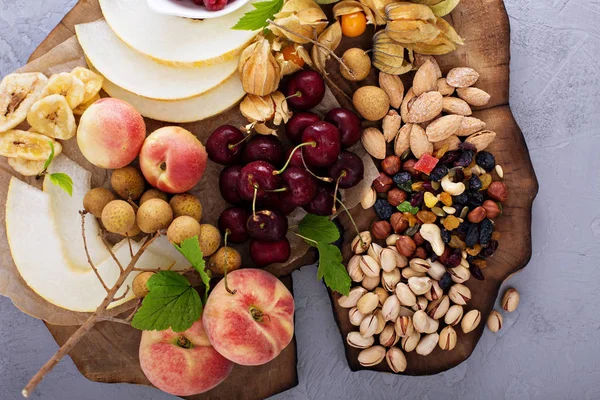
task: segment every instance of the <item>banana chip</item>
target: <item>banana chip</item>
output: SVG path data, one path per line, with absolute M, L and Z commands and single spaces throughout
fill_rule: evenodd
M 69 73 L 65 72 L 53 75 L 49 79 L 49 80 L 43 95 L 44 97 L 57 94 L 62 96 L 66 99 L 69 106 L 72 109 L 78 106 L 84 100 L 85 90 L 84 83 L 77 77 Z
M 72 76 L 73 75 L 82 81 L 85 87 L 85 92 L 84 97 L 82 103 L 88 103 L 99 94 L 100 91 L 104 82 L 104 77 L 88 69 L 81 67 L 77 67 L 71 71 Z
M 15 127 L 25 120 L 28 112 L 31 107 L 41 96 L 48 82 L 46 76 L 40 73 L 17 73 L 7 75 L 0 84 L 0 132 L 5 132 Z
M 37 133 L 19 130 L 11 130 L 0 135 L 0 155 L 5 157 L 16 158 L 20 158 L 32 161 L 43 161 L 47 160 L 51 153 L 51 148 L 50 143 L 53 143 L 55 154 L 62 152 L 62 147 L 60 143 L 49 138 L 41 134 Z
M 58 94 L 54 94 L 39 100 L 32 106 L 27 115 L 27 121 L 35 131 L 52 138 L 58 139 L 67 140 L 75 136 L 76 130 L 76 124 L 73 113 L 65 97 Z
M 79 105 L 74 109 L 73 108 L 73 113 L 76 115 L 83 115 L 84 112 L 94 103 L 98 100 L 102 99 L 101 98 L 99 94 L 94 95 L 89 101 L 85 102 L 84 102 Z
M 45 161 L 34 161 L 28 160 L 21 158 L 7 158 L 8 164 L 17 172 L 24 176 L 36 176 L 42 172 L 44 167 Z

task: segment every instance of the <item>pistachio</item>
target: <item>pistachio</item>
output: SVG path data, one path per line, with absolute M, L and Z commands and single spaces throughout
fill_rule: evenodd
M 397 136 L 401 126 L 402 121 L 400 116 L 397 111 L 392 109 L 387 114 L 382 121 L 382 128 L 384 137 L 387 143 L 392 142 Z
M 411 316 L 404 316 L 396 318 L 394 326 L 396 334 L 400 337 L 404 337 L 409 336 L 413 333 L 414 329 L 413 321 Z
M 361 349 L 365 349 L 370 347 L 374 344 L 374 340 L 373 336 L 365 338 L 357 331 L 347 333 L 346 342 L 352 347 Z
M 488 317 L 487 322 L 487 326 L 490 331 L 494 332 L 498 332 L 502 327 L 503 323 L 503 319 L 502 315 L 498 312 L 494 310 L 492 310 Z
M 410 149 L 410 139 L 412 128 L 412 124 L 406 124 L 401 127 L 395 139 L 394 144 L 394 152 L 397 156 L 401 157 L 406 151 Z
M 450 86 L 447 82 L 446 78 L 439 78 L 437 81 L 437 91 L 438 91 L 444 96 L 449 96 L 453 94 L 455 90 L 454 86 Z
M 350 309 L 349 314 L 349 320 L 351 324 L 358 327 L 364 318 L 366 316 L 360 312 L 357 307 L 354 307 Z
M 448 84 L 456 88 L 462 88 L 471 86 L 477 82 L 479 75 L 476 71 L 471 68 L 465 67 L 457 67 L 450 70 L 447 75 L 446 78 Z
M 361 199 L 361 205 L 365 210 L 373 207 L 377 199 L 377 194 L 375 190 L 371 187 L 370 187 L 365 190 L 362 198 Z
M 412 100 L 416 98 L 412 87 L 408 89 L 408 90 L 404 97 L 400 108 L 402 120 L 406 123 L 410 123 L 408 121 L 409 110 L 408 105 Z M 395 153 L 399 155 L 397 152 Z
M 352 308 L 356 306 L 358 301 L 363 295 L 367 293 L 367 290 L 362 287 L 353 287 L 347 296 L 342 296 L 338 299 L 338 303 L 340 307 L 347 308 Z
M 411 269 L 416 272 L 421 273 L 426 273 L 430 270 L 430 265 L 426 260 L 418 258 L 414 258 L 410 260 L 409 265 L 410 269 Z
M 361 254 L 367 251 L 372 241 L 371 233 L 368 231 L 363 231 L 352 240 L 351 247 L 352 251 L 356 254 Z
M 447 115 L 437 119 L 428 125 L 426 129 L 426 136 L 430 142 L 438 142 L 446 139 L 456 134 L 459 130 L 461 126 L 464 116 L 460 115 Z
M 386 321 L 395 321 L 398 317 L 400 310 L 400 303 L 398 299 L 395 295 L 387 297 L 382 307 L 382 312 L 383 316 Z
M 472 144 L 476 147 L 477 151 L 482 151 L 488 147 L 492 143 L 496 136 L 495 132 L 488 130 L 483 130 L 470 135 L 464 142 Z
M 441 330 L 438 344 L 441 349 L 446 351 L 450 351 L 454 349 L 457 343 L 457 333 L 453 327 L 449 325 L 445 327 Z
M 414 351 L 420 341 L 421 335 L 419 332 L 414 331 L 411 335 L 404 337 L 401 340 L 401 346 L 404 351 L 408 353 Z
M 381 333 L 385 327 L 386 323 L 386 321 L 383 316 L 382 311 L 381 309 L 377 309 L 374 314 L 376 318 L 377 322 L 377 327 L 375 333 L 377 335 Z
M 446 313 L 445 317 L 444 318 L 444 322 L 448 325 L 456 326 L 461 320 L 463 316 L 463 307 L 460 305 L 455 304 L 450 307 Z
M 384 249 L 380 245 L 376 243 L 372 243 L 369 247 L 368 252 L 367 250 L 367 255 L 371 256 L 379 265 L 380 263 L 380 259 L 381 251 Z
M 374 292 L 378 297 L 378 307 L 382 307 L 388 297 L 389 297 L 389 293 L 382 287 L 379 287 L 375 288 Z M 394 297 L 396 296 L 391 296 Z
M 454 283 L 463 283 L 467 281 L 470 277 L 471 275 L 469 269 L 461 265 L 458 266 L 454 268 L 450 268 L 447 270 L 450 275 Z
M 443 104 L 443 97 L 438 91 L 429 91 L 418 96 L 414 102 L 409 101 L 407 105 L 408 107 L 407 122 L 410 123 L 417 124 L 429 121 L 433 119 L 442 112 Z
M 437 90 L 437 73 L 438 67 L 434 63 L 427 59 L 418 69 L 415 74 L 413 81 L 413 90 L 416 96 L 419 96 L 424 93 Z
M 380 71 L 379 78 L 379 86 L 385 91 L 389 98 L 390 104 L 393 108 L 397 109 L 400 108 L 404 95 L 404 86 L 399 76 L 388 74 Z
M 362 287 L 367 290 L 373 290 L 380 285 L 380 277 L 378 276 L 371 277 L 369 276 L 365 276 L 365 277 L 361 283 Z
M 485 129 L 486 123 L 479 119 L 472 117 L 465 117 L 462 121 L 461 126 L 458 132 L 457 131 L 457 136 L 467 136 Z
M 402 277 L 407 280 L 413 277 L 424 277 L 425 275 L 425 273 L 421 272 L 417 272 L 410 268 L 403 268 L 402 271 Z
M 379 277 L 380 271 L 380 266 L 378 262 L 372 257 L 368 255 L 365 255 L 361 257 L 359 265 L 365 276 L 372 277 Z
M 434 279 L 439 281 L 444 275 L 446 271 L 445 267 L 440 262 L 436 261 L 434 262 L 430 260 L 432 259 L 427 259 L 428 264 L 429 262 L 430 267 L 426 273 Z
M 417 301 L 416 304 L 411 308 L 415 311 L 422 310 L 426 310 L 428 303 L 428 301 L 426 297 L 422 296 L 418 296 L 417 299 Z
M 432 249 L 436 255 L 440 256 L 444 253 L 445 245 L 441 237 L 441 231 L 439 227 L 435 224 L 423 224 L 420 229 L 421 236 L 431 244 Z
M 502 309 L 508 312 L 513 312 L 517 309 L 520 299 L 520 295 L 517 290 L 513 288 L 509 288 L 504 294 L 501 303 Z
M 373 314 L 366 316 L 360 324 L 359 329 L 361 335 L 366 338 L 374 336 L 378 326 L 377 317 Z
M 397 259 L 396 255 L 400 255 L 397 252 L 389 248 L 386 248 L 381 251 L 380 256 L 380 260 L 381 268 L 386 272 L 390 272 L 395 269 L 396 269 L 397 265 Z
M 410 148 L 416 158 L 420 158 L 424 155 L 427 154 L 431 155 L 433 152 L 433 145 L 428 138 L 424 129 L 420 125 L 414 124 L 411 127 L 409 143 L 410 143 Z
M 414 315 L 414 311 L 406 307 L 402 306 L 400 306 L 399 318 L 400 317 L 408 316 L 411 317 Z
M 461 305 L 466 305 L 469 300 L 470 302 L 471 296 L 471 292 L 469 288 L 462 284 L 458 283 L 450 287 L 448 294 L 450 299 L 456 304 Z
M 386 349 L 382 346 L 376 345 L 369 348 L 363 350 L 359 353 L 358 358 L 359 363 L 363 366 L 367 367 L 374 366 L 382 362 L 386 355 Z
M 443 110 L 445 113 L 466 116 L 472 115 L 472 110 L 467 102 L 461 99 L 453 97 L 444 97 L 443 102 Z M 462 120 L 461 123 L 462 126 Z
M 381 278 L 381 283 L 384 288 L 389 292 L 393 292 L 395 290 L 396 286 L 401 280 L 400 271 L 399 269 L 395 269 L 389 272 L 383 271 Z
M 386 140 L 382 132 L 378 129 L 373 127 L 369 127 L 364 130 L 361 139 L 363 145 L 366 151 L 373 157 L 381 160 L 385 158 L 386 154 Z
M 438 281 L 435 280 L 432 282 L 432 286 L 429 292 L 425 293 L 425 298 L 429 301 L 434 301 L 438 299 L 443 296 L 443 291 L 439 285 Z
M 347 267 L 347 271 L 352 281 L 357 282 L 361 282 L 364 278 L 364 273 L 360 267 L 360 260 L 361 256 L 355 254 L 349 261 Z
M 466 313 L 463 318 L 461 322 L 461 327 L 464 333 L 468 333 L 476 329 L 479 324 L 481 320 L 481 311 L 474 309 Z
M 439 298 L 429 303 L 427 308 L 427 312 L 430 317 L 436 320 L 441 320 L 450 308 L 450 301 L 448 295 L 443 295 Z
M 464 100 L 468 103 L 473 106 L 485 106 L 489 101 L 491 97 L 489 94 L 481 89 L 473 87 L 467 87 L 465 88 L 457 88 L 456 90 L 459 97 Z
M 357 302 L 356 306 L 361 313 L 365 315 L 372 313 L 377 307 L 379 302 L 378 296 L 372 292 L 368 292 L 363 295 Z
M 402 305 L 410 307 L 414 306 L 417 302 L 416 296 L 411 290 L 407 284 L 403 283 L 398 283 L 395 287 L 395 293 L 399 300 Z
M 395 244 L 398 239 L 401 236 L 397 234 L 393 234 L 389 236 L 386 239 L 386 244 L 389 246 L 393 246 L 395 250 Z
M 407 367 L 407 362 L 406 358 L 404 354 L 398 347 L 393 347 L 387 350 L 386 356 L 386 360 L 391 370 L 395 373 L 397 373 L 405 371 Z
M 394 324 L 388 322 L 383 330 L 379 335 L 379 342 L 382 346 L 387 347 L 391 347 L 396 345 L 401 338 L 395 332 Z
M 423 356 L 427 356 L 434 350 L 438 343 L 439 339 L 439 335 L 436 333 L 432 333 L 427 335 L 421 339 L 416 347 L 416 353 Z
M 413 325 L 415 330 L 421 333 L 431 333 L 436 332 L 439 326 L 439 322 L 428 316 L 426 312 L 421 310 L 415 312 L 413 316 Z
M 422 295 L 426 293 L 431 289 L 432 285 L 432 279 L 429 277 L 412 277 L 408 279 L 408 284 L 411 290 L 417 295 Z
M 462 182 L 456 182 L 456 183 L 451 181 L 449 175 L 445 175 L 442 179 L 441 183 L 443 190 L 452 196 L 457 196 L 461 194 L 465 191 L 466 187 L 465 186 Z

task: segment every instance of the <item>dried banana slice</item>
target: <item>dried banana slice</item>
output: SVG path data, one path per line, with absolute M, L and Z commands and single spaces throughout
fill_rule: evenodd
M 65 97 L 58 94 L 54 94 L 37 101 L 31 108 L 27 115 L 27 122 L 30 124 L 34 131 L 53 138 L 67 140 L 73 137 L 76 132 L 76 124 L 73 113 Z
M 101 98 L 99 94 L 94 95 L 89 101 L 81 103 L 81 104 L 74 109 L 73 108 L 73 113 L 76 115 L 83 115 L 84 112 L 94 103 L 98 100 L 102 99 Z
M 63 151 L 60 143 L 38 133 L 19 130 L 11 130 L 0 135 L 0 155 L 5 157 L 18 158 L 34 161 L 43 161 L 47 160 L 51 153 L 51 148 L 50 143 L 52 142 L 56 155 Z
M 45 161 L 34 161 L 28 160 L 21 158 L 7 158 L 9 165 L 17 172 L 24 176 L 36 176 L 42 172 L 44 167 Z
M 84 83 L 85 89 L 85 94 L 82 103 L 89 103 L 92 99 L 96 97 L 100 91 L 104 82 L 104 77 L 88 69 L 81 67 L 77 67 L 70 72 Z
M 15 127 L 25 120 L 28 112 L 31 107 L 41 96 L 47 84 L 48 80 L 45 75 L 38 73 L 16 73 L 7 75 L 0 84 L 0 132 L 5 132 Z
M 83 102 L 85 94 L 85 85 L 77 76 L 64 72 L 58 74 L 52 75 L 44 92 L 44 96 L 47 96 L 57 94 L 65 97 L 70 108 L 73 109 Z

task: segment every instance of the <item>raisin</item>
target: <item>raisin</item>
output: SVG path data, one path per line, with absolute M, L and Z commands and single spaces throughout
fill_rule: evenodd
M 478 267 L 474 265 L 470 265 L 469 268 L 471 275 L 472 276 L 479 280 L 483 280 L 485 279 L 483 275 L 482 270 Z
M 477 175 L 472 175 L 470 179 L 469 180 L 469 188 L 472 190 L 478 190 L 482 189 L 482 183 L 480 179 Z
M 495 158 L 491 153 L 484 151 L 480 151 L 476 156 L 476 163 L 487 172 L 491 172 L 495 167 L 496 165 Z
M 461 144 L 460 142 L 459 148 L 462 150 L 468 150 L 474 152 L 478 151 L 477 150 L 476 146 L 474 144 L 467 142 L 462 142 Z
M 465 221 L 464 222 L 459 225 L 459 226 L 455 231 L 455 233 L 457 233 L 460 235 L 466 235 L 471 224 L 469 222 Z
M 440 159 L 438 166 L 441 164 L 442 165 L 450 166 L 454 164 L 454 162 L 458 160 L 460 156 L 461 152 L 457 150 L 452 150 L 454 151 L 449 151 L 444 154 Z
M 470 264 L 475 258 L 476 257 L 469 255 L 467 255 L 467 260 Z
M 423 182 L 423 183 L 422 187 L 425 192 L 430 192 L 435 195 L 439 194 L 440 192 L 440 190 L 438 190 L 434 189 L 431 183 L 432 182 Z
M 374 206 L 377 215 L 380 219 L 384 220 L 388 220 L 392 217 L 391 216 L 395 211 L 395 210 L 387 200 L 383 199 L 377 199 Z
M 452 196 L 453 204 L 454 205 L 464 205 L 467 203 L 468 199 L 468 194 L 465 192 L 464 192 L 457 196 Z
M 493 223 L 489 219 L 485 218 L 480 224 L 479 243 L 482 245 L 486 245 L 490 242 L 494 227 Z
M 468 199 L 467 204 L 471 210 L 472 210 L 482 205 L 485 199 L 483 192 L 470 190 L 468 193 Z
M 470 150 L 464 150 L 461 154 L 457 161 L 454 162 L 454 166 L 466 167 L 470 165 L 473 159 L 474 155 L 474 151 Z
M 397 185 L 401 185 L 406 183 L 410 181 L 411 179 L 411 174 L 408 172 L 400 172 L 396 174 L 395 174 L 392 179 Z
M 441 232 L 441 237 L 443 242 L 447 244 L 450 242 L 451 236 L 450 232 L 444 229 L 442 229 Z
M 420 207 L 423 205 L 424 201 L 424 192 L 416 192 L 412 194 L 410 204 L 414 207 Z
M 452 286 L 453 283 L 451 275 L 447 272 L 446 272 L 439 281 L 439 285 L 441 289 L 445 291 L 447 289 L 451 286 Z
M 465 240 L 466 244 L 468 247 L 472 247 L 479 242 L 480 234 L 479 224 L 470 224 L 468 228 Z
M 486 247 L 481 251 L 480 255 L 485 258 L 490 257 L 494 254 L 498 247 L 498 241 L 496 240 L 491 240 L 487 247 Z
M 430 175 L 430 179 L 437 182 L 441 181 L 443 177 L 447 175 L 449 171 L 448 167 L 446 165 L 442 164 L 437 166 L 433 169 L 433 170 Z

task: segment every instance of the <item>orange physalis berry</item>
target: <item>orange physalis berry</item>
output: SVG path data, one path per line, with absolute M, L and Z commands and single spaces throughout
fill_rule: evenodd
M 363 34 L 366 30 L 367 20 L 365 14 L 362 12 L 358 12 L 341 16 L 341 26 L 343 35 L 347 37 L 357 37 Z

